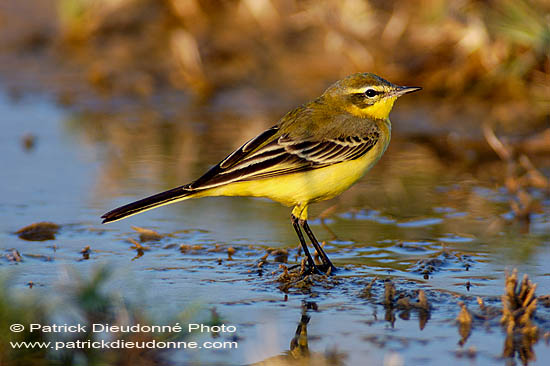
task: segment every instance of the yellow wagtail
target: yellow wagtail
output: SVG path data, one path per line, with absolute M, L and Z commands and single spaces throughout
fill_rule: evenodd
M 371 73 L 357 73 L 337 82 L 329 87 L 320 97 L 289 112 L 275 125 L 244 144 L 199 178 L 193 182 L 140 200 L 115 209 L 103 215 L 103 223 L 113 222 L 160 206 L 192 198 L 211 196 L 244 196 L 265 197 L 292 207 L 291 220 L 307 258 L 309 270 L 316 273 L 335 269 L 307 223 L 309 204 L 335 197 L 359 180 L 381 157 L 389 144 L 391 132 L 390 112 L 396 99 L 404 94 L 420 90 L 420 87 L 397 86 Z M 322 259 L 323 266 L 316 266 L 310 254 L 300 227 L 304 230 Z

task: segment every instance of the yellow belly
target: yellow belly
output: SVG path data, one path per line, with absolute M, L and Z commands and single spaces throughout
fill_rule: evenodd
M 306 206 L 311 203 L 329 199 L 337 196 L 359 180 L 379 159 L 387 148 L 387 143 L 382 142 L 363 156 L 354 160 L 336 164 L 326 167 L 303 172 L 250 181 L 237 182 L 203 191 L 192 197 L 217 196 L 242 196 L 265 197 L 281 203 L 287 206 Z

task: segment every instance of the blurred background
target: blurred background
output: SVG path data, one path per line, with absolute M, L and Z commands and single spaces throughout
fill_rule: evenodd
M 24 93 L 40 91 L 52 97 L 60 105 L 74 111 L 74 128 L 81 130 L 84 138 L 102 141 L 117 153 L 104 169 L 100 194 L 118 194 L 121 174 L 129 174 L 131 162 L 154 161 L 147 171 L 173 185 L 195 178 L 204 168 L 198 157 L 212 164 L 224 156 L 201 143 L 207 140 L 226 153 L 267 126 L 273 125 L 287 110 L 317 96 L 334 81 L 355 72 L 374 72 L 397 84 L 423 86 L 422 93 L 400 101 L 396 113 L 394 135 L 420 141 L 434 151 L 438 159 L 456 158 L 469 164 L 495 155 L 483 139 L 483 124 L 517 138 L 540 137 L 534 140 L 515 141 L 521 151 L 548 153 L 550 97 L 550 2 L 546 0 L 503 0 L 481 1 L 414 0 L 405 2 L 356 0 L 331 1 L 261 0 L 200 1 L 196 0 L 5 0 L 0 5 L 0 77 L 9 95 L 15 99 Z M 173 166 L 164 166 L 151 156 L 160 145 L 171 155 Z M 171 177 L 159 177 L 168 171 L 174 172 Z
M 57 281 L 58 265 L 72 264 L 87 272 L 93 262 L 110 263 L 129 272 L 127 277 L 112 275 L 120 290 L 137 278 L 148 290 L 140 293 L 156 312 L 164 306 L 186 306 L 191 298 L 200 297 L 204 305 L 215 306 L 235 324 L 248 324 L 241 335 L 245 350 L 232 358 L 237 363 L 254 362 L 287 349 L 274 343 L 260 346 L 262 328 L 286 345 L 293 334 L 302 308 L 302 291 L 284 301 L 268 274 L 279 271 L 278 263 L 267 262 L 265 274 L 253 262 L 275 247 L 289 249 L 288 262 L 297 263 L 297 240 L 288 220 L 289 209 L 267 201 L 243 198 L 202 199 L 155 210 L 112 225 L 99 226 L 99 216 L 114 207 L 193 180 L 248 139 L 277 122 L 287 111 L 320 95 L 333 82 L 355 72 L 373 72 L 394 83 L 424 87 L 421 92 L 399 99 L 392 113 L 392 142 L 384 157 L 363 180 L 339 198 L 312 206 L 313 228 L 338 266 L 346 268 L 344 284 L 322 294 L 320 315 L 345 342 L 328 335 L 312 320 L 313 348 L 324 349 L 336 343 L 348 353 L 350 365 L 364 363 L 364 355 L 356 350 L 371 349 L 370 357 L 382 364 L 379 339 L 365 342 L 365 318 L 370 320 L 368 331 L 385 339 L 388 323 L 375 315 L 381 301 L 370 299 L 374 316 L 364 314 L 365 302 L 349 292 L 375 277 L 403 280 L 412 292 L 419 286 L 431 291 L 441 310 L 426 329 L 445 336 L 430 355 L 434 364 L 447 359 L 457 340 L 448 337 L 458 297 L 492 296 L 499 305 L 505 269 L 516 266 L 538 283 L 537 293 L 549 293 L 550 223 L 550 0 L 413 0 L 407 1 L 359 0 L 1 0 L 0 5 L 0 149 L 2 176 L 0 205 L 0 266 L 22 268 L 16 285 L 49 289 Z M 497 360 L 501 339 L 488 335 L 477 346 L 485 349 L 484 365 Z M 142 247 L 132 225 L 155 229 L 161 236 Z M 24 226 L 49 220 L 47 239 L 25 234 Z M 404 317 L 397 322 L 404 339 L 419 337 L 417 326 Z M 423 339 L 403 353 L 407 361 L 425 353 Z M 548 360 L 550 349 L 538 342 L 537 355 Z M 361 309 L 343 314 L 339 306 Z M 550 320 L 537 324 L 548 332 Z M 358 327 L 350 339 L 350 324 Z
M 354 72 L 371 71 L 395 82 L 424 86 L 424 97 L 439 98 L 459 104 L 458 108 L 471 107 L 482 101 L 492 104 L 491 110 L 502 119 L 543 119 L 549 110 L 549 2 L 545 0 L 503 0 L 481 1 L 414 0 L 405 2 L 368 0 L 318 1 L 272 0 L 73 0 L 15 1 L 5 0 L 0 7 L 1 24 L 2 70 L 5 74 L 16 63 L 25 75 L 16 75 L 37 88 L 46 88 L 65 104 L 81 104 L 93 97 L 98 99 L 120 97 L 142 102 L 164 93 L 183 91 L 196 103 L 212 103 L 215 99 L 253 93 L 269 100 L 306 99 L 318 94 L 329 83 Z M 234 102 L 246 110 L 248 106 L 240 100 Z
M 161 92 L 184 91 L 197 103 L 209 103 L 225 94 L 253 92 L 278 99 L 311 98 L 329 83 L 353 72 L 372 71 L 396 82 L 424 86 L 426 97 L 450 99 L 468 105 L 477 101 L 490 102 L 502 119 L 511 111 L 533 118 L 543 118 L 549 107 L 548 55 L 550 44 L 548 12 L 550 4 L 547 0 L 506 0 L 476 1 L 416 0 L 404 2 L 367 0 L 319 1 L 275 0 L 48 0 L 37 2 L 31 0 L 1 2 L 3 72 L 16 62 L 25 73 L 26 80 L 56 93 L 61 103 L 78 104 L 93 95 L 97 98 L 125 97 L 129 99 L 148 100 Z

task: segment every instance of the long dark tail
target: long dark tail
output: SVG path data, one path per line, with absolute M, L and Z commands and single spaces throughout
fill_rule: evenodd
M 190 190 L 183 186 L 166 191 L 151 196 L 114 209 L 101 216 L 104 220 L 101 223 L 107 223 L 116 221 L 160 206 L 191 198 L 192 193 L 197 193 L 195 191 Z

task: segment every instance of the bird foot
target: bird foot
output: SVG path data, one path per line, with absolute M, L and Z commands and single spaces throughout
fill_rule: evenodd
M 308 265 L 309 266 L 305 266 L 303 271 L 302 274 L 303 276 L 314 274 L 323 275 L 324 273 L 315 265 L 312 267 Z
M 324 263 L 321 265 L 317 265 L 317 268 L 323 272 L 323 274 L 327 275 L 331 276 L 330 275 L 334 274 L 337 270 L 337 268 L 331 264 L 328 264 Z
M 306 275 L 314 274 L 323 275 L 330 275 L 335 273 L 336 271 L 336 267 L 329 265 L 326 264 L 316 265 L 311 266 L 306 264 L 304 267 L 303 274 Z

